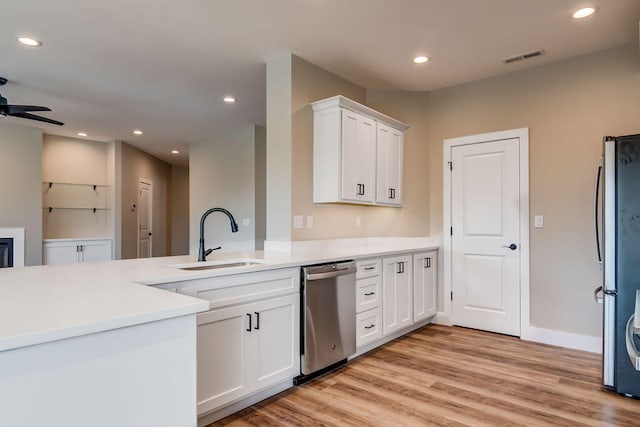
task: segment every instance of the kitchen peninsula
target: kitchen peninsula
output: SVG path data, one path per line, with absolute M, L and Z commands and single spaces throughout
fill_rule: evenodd
M 196 263 L 194 256 L 167 257 L 82 264 L 32 267 L 0 270 L 0 425 L 30 425 L 63 424 L 67 426 L 94 425 L 159 425 L 194 426 L 198 415 L 196 389 L 196 314 L 210 309 L 210 301 L 167 291 L 175 289 L 177 284 L 213 278 L 220 288 L 230 288 L 238 276 L 268 276 L 272 270 L 295 271 L 301 265 L 339 260 L 378 257 L 438 249 L 430 239 L 359 239 L 358 246 L 339 244 L 300 248 L 291 252 L 257 252 L 218 254 L 205 263 Z M 218 264 L 234 265 L 229 267 L 191 270 L 192 267 L 213 266 Z

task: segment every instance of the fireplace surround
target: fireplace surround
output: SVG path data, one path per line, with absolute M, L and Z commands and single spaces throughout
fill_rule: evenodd
M 24 267 L 25 258 L 25 228 L 0 228 L 0 268 L 15 267 Z

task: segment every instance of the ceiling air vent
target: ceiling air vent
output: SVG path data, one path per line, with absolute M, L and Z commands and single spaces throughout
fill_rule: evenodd
M 520 54 L 509 57 L 502 59 L 502 63 L 509 64 L 515 62 L 524 60 L 543 55 L 544 54 L 544 50 L 540 49 L 540 50 L 533 51 Z

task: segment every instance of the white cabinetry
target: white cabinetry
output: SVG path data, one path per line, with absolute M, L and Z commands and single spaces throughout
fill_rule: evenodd
M 413 324 L 413 298 L 412 265 L 412 255 L 403 255 L 405 256 L 389 257 L 383 258 L 383 334 L 387 335 L 398 330 L 408 327 Z
M 314 114 L 314 166 L 313 171 L 314 203 L 332 203 L 339 202 L 369 204 L 401 205 L 401 194 L 403 134 L 408 126 L 379 112 L 341 96 L 337 96 L 312 103 Z M 380 191 L 390 197 L 376 197 L 378 192 L 375 187 L 379 184 L 388 187 Z M 378 138 L 382 138 L 383 155 L 377 153 Z M 377 170 L 381 164 L 384 170 Z
M 273 394 L 291 386 L 293 378 L 300 374 L 300 295 L 300 270 L 296 267 L 191 280 L 174 283 L 165 283 L 156 287 L 208 300 L 210 304 L 210 311 L 198 315 L 197 350 L 198 381 L 197 386 L 197 401 L 198 415 L 208 424 L 229 414 L 229 407 L 238 410 L 246 406 L 243 401 L 257 394 L 264 393 Z M 277 391 L 271 392 L 275 387 L 281 387 Z
M 298 337 L 299 299 L 297 294 L 208 311 L 198 315 L 197 362 L 198 379 L 197 396 L 198 414 L 207 413 L 275 383 L 288 379 L 299 373 Z
M 357 261 L 356 284 L 356 347 L 360 348 L 382 337 L 381 310 L 380 311 L 382 282 L 381 269 L 381 261 L 378 257 L 374 259 Z
M 400 206 L 402 205 L 402 184 L 403 168 L 404 136 L 403 132 L 388 126 L 379 123 L 377 129 L 377 155 L 376 178 L 376 202 L 382 204 Z
M 112 259 L 112 243 L 111 239 L 82 239 L 78 240 L 72 239 L 48 239 L 43 241 L 43 265 L 67 264 L 89 262 L 107 261 Z
M 429 318 L 437 314 L 437 251 L 432 251 L 413 255 L 413 279 L 414 283 L 413 290 L 414 312 L 413 310 L 414 322 Z

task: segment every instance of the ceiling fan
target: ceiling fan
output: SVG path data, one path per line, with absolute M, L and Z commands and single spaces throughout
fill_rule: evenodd
M 64 123 L 37 115 L 29 113 L 35 111 L 52 111 L 48 108 L 39 106 L 19 105 L 9 105 L 7 99 L 0 94 L 0 118 L 3 116 L 10 116 L 39 121 L 56 125 L 62 126 Z M 7 78 L 0 77 L 0 86 L 7 84 Z

